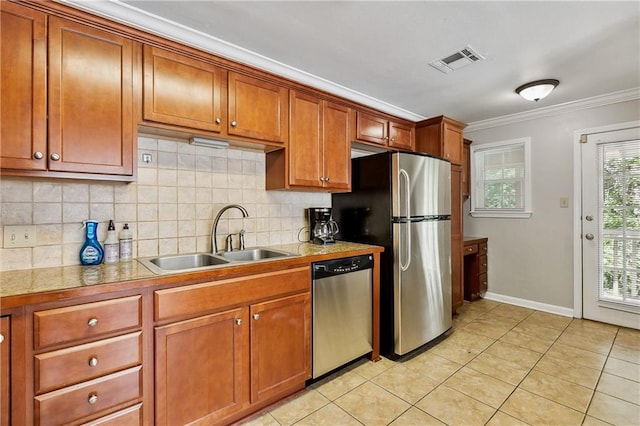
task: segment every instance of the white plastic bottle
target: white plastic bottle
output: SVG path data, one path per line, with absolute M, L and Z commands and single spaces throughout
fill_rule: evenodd
M 125 223 L 119 237 L 120 261 L 132 261 L 132 251 L 133 243 L 132 234 L 129 228 L 127 223 Z
M 120 250 L 118 237 L 117 237 L 115 228 L 113 220 L 110 220 L 109 222 L 106 241 L 105 239 L 104 244 L 104 263 L 113 263 L 118 262 Z

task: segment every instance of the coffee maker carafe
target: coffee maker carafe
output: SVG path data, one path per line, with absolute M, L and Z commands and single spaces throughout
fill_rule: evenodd
M 337 223 L 332 219 L 331 212 L 331 208 L 322 207 L 324 208 L 309 208 L 308 211 L 309 216 L 310 242 L 317 244 L 331 244 L 335 243 L 334 237 L 339 231 Z

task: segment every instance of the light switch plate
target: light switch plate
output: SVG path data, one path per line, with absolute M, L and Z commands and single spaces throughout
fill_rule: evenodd
M 36 229 L 35 225 L 4 225 L 4 248 L 13 248 L 34 247 L 36 244 Z
M 560 200 L 560 207 L 563 208 L 568 208 L 569 206 L 569 201 L 568 197 L 561 197 Z

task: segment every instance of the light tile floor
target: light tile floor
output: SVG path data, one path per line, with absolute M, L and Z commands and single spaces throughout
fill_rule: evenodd
M 242 422 L 245 426 L 312 425 L 382 425 L 405 426 L 430 425 L 640 425 L 640 331 L 584 320 L 574 319 L 487 300 L 480 300 L 464 305 L 455 319 L 452 332 L 443 342 L 409 359 L 397 362 L 384 358 L 376 363 L 363 360 L 309 387 L 305 391 Z

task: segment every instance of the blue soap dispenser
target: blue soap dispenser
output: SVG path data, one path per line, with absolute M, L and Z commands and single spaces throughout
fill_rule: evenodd
M 84 222 L 84 226 L 86 231 L 85 241 L 80 251 L 80 260 L 82 265 L 98 265 L 102 263 L 104 254 L 104 251 L 97 238 L 97 233 L 98 221 L 89 220 Z

